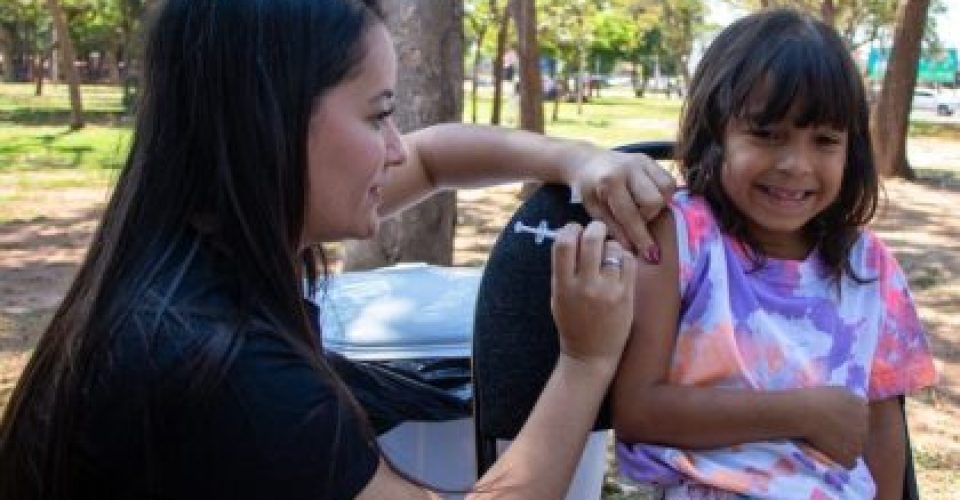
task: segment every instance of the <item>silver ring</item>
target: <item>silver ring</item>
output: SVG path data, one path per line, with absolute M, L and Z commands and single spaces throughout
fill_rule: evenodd
M 622 268 L 623 264 L 623 259 L 620 257 L 608 257 L 603 258 L 601 262 L 601 267 L 611 267 Z

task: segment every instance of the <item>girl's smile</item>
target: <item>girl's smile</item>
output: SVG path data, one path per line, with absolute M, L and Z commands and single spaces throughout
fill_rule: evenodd
M 803 229 L 814 217 L 832 204 L 839 194 L 846 160 L 847 133 L 824 125 L 809 124 L 801 127 L 796 125 L 791 113 L 783 121 L 761 127 L 739 118 L 730 119 L 724 138 L 724 163 L 722 171 L 722 184 L 725 193 L 745 218 L 750 232 L 760 243 L 769 256 L 783 258 L 802 258 L 811 250 Z

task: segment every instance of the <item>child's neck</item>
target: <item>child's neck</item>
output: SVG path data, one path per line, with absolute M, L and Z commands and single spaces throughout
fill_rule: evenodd
M 802 261 L 807 259 L 814 246 L 807 236 L 801 231 L 789 233 L 776 232 L 767 230 L 757 230 L 757 228 L 751 228 L 750 232 L 756 242 L 762 250 L 764 255 L 771 258 L 783 260 L 791 260 Z

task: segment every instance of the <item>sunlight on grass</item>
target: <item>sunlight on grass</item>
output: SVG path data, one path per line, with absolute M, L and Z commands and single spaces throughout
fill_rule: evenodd
M 0 121 L 0 171 L 46 168 L 95 169 L 117 169 L 125 160 L 131 134 L 128 128 L 89 126 L 77 131 L 70 131 L 64 126 L 11 126 L 7 123 Z
M 0 172 L 57 169 L 115 169 L 122 165 L 128 150 L 131 133 L 122 112 L 120 87 L 111 86 L 82 86 L 82 92 L 85 116 L 90 123 L 79 131 L 70 131 L 66 125 L 69 114 L 69 104 L 66 85 L 45 83 L 42 96 L 35 96 L 33 83 L 2 83 L 0 87 Z
M 35 96 L 35 85 L 31 83 L 0 83 L 0 113 L 18 111 L 27 109 L 40 110 L 70 110 L 67 85 L 44 82 L 42 96 Z M 121 90 L 118 86 L 96 85 L 85 85 L 80 88 L 84 110 L 88 112 L 123 112 L 121 101 Z
M 556 112 L 557 120 L 553 120 L 555 103 L 549 102 L 544 103 L 544 116 L 547 135 L 588 140 L 607 147 L 645 140 L 670 140 L 675 137 L 681 101 L 675 98 L 669 99 L 659 96 L 636 98 L 626 89 L 604 89 L 600 98 L 593 98 L 582 106 L 582 112 L 578 114 L 577 103 L 560 102 Z M 501 125 L 516 128 L 518 121 L 518 100 L 509 89 L 505 94 Z M 477 123 L 489 123 L 492 112 L 492 89 L 486 88 L 479 93 L 477 101 Z M 471 122 L 473 114 L 472 101 L 468 93 L 464 99 L 465 103 L 464 122 Z
M 109 189 L 115 182 L 119 171 L 103 169 L 33 169 L 29 170 L 0 170 L 0 224 L 14 220 L 30 220 L 44 215 L 52 205 L 75 204 L 98 204 L 105 203 Z

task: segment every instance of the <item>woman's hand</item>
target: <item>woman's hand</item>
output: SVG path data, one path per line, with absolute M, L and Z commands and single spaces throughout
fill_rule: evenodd
M 583 231 L 578 224 L 569 224 L 559 231 L 553 247 L 553 264 L 551 309 L 560 335 L 560 348 L 563 355 L 611 377 L 615 371 L 627 339 L 633 318 L 636 265 L 635 257 L 614 240 L 606 241 L 607 229 L 603 222 L 593 221 Z
M 659 248 L 648 230 L 648 223 L 658 215 L 676 188 L 675 179 L 647 155 L 623 153 L 600 148 L 585 143 L 578 145 L 578 154 L 570 155 L 570 161 L 577 164 L 568 169 L 570 178 L 568 182 L 573 193 L 578 193 L 586 210 L 594 218 L 604 221 L 613 237 L 625 247 L 642 256 L 651 263 L 658 263 L 660 255 Z

